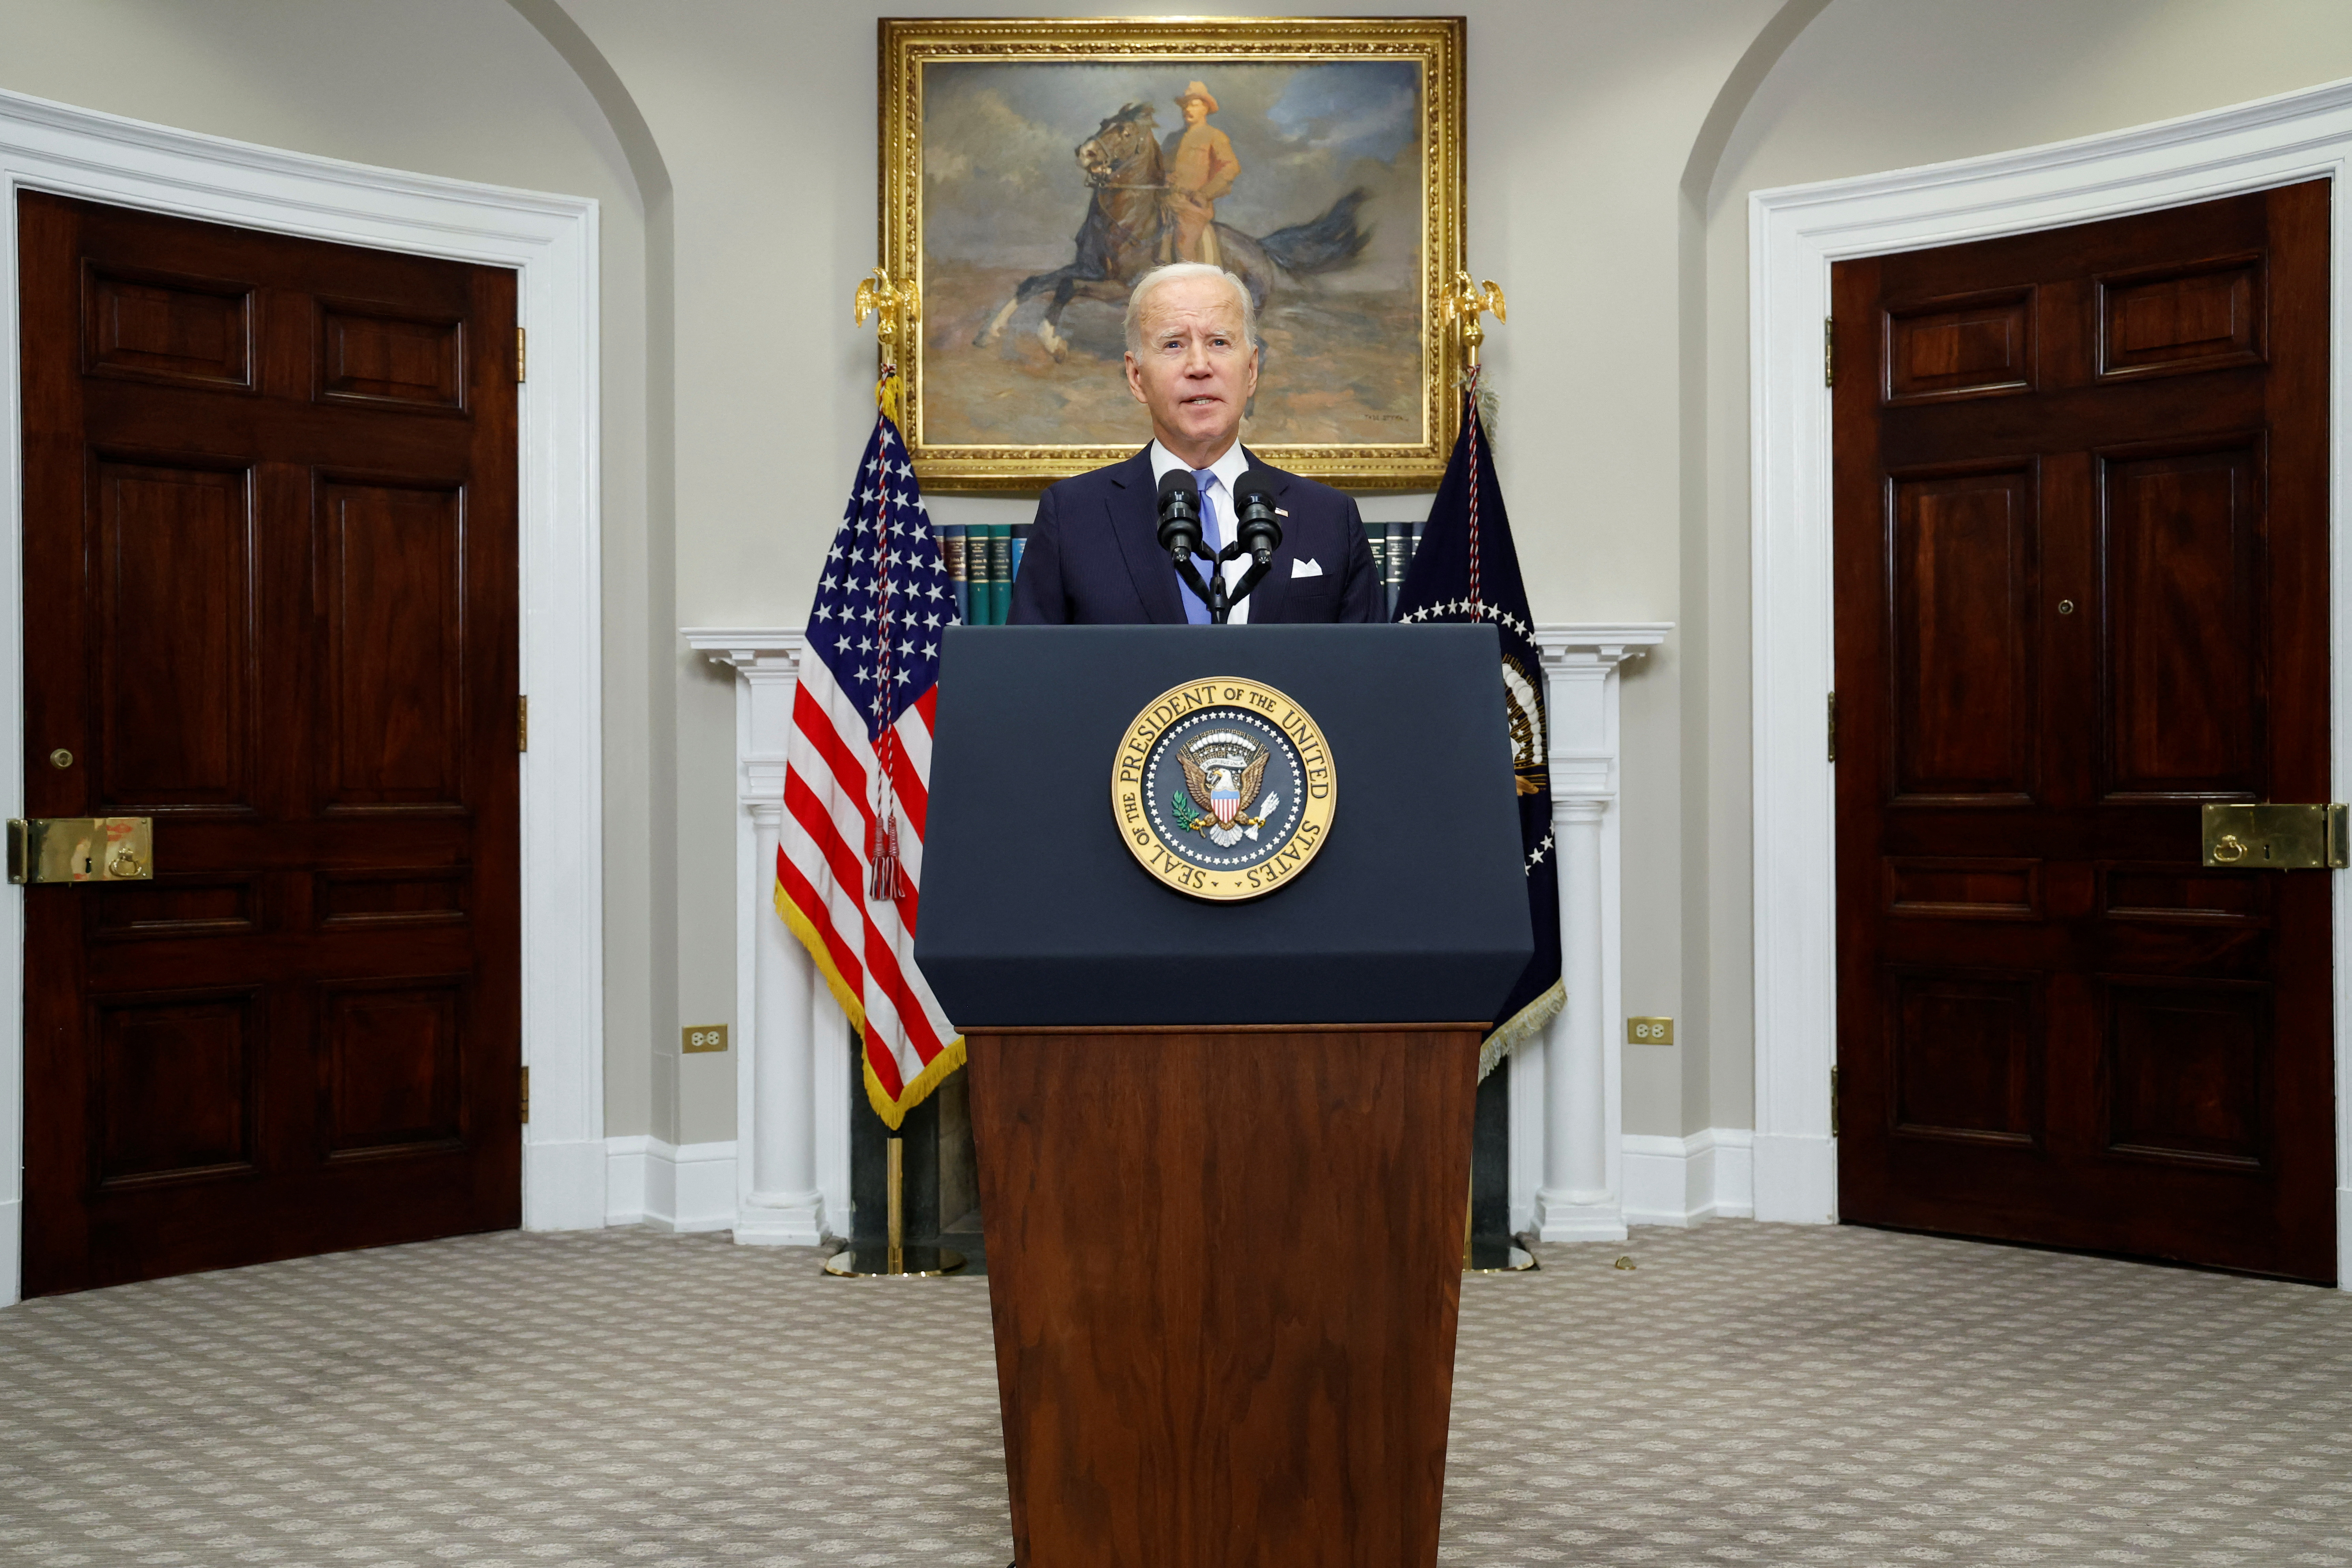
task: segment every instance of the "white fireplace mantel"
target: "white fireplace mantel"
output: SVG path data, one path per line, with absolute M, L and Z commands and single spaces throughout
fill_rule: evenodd
M 1543 624 L 1534 628 L 1544 668 L 1567 1003 L 1537 1047 L 1521 1048 L 1512 1058 L 1511 1226 L 1550 1241 L 1622 1239 L 1626 1234 L 1622 1162 L 1621 1041 L 1610 1023 L 1620 1008 L 1621 933 L 1619 883 L 1619 668 L 1665 639 L 1671 623 Z M 736 1241 L 754 1245 L 811 1245 L 849 1230 L 849 1072 L 846 1020 L 772 904 L 791 706 L 805 638 L 801 632 L 769 628 L 687 628 L 688 645 L 737 673 L 737 827 L 738 1109 Z

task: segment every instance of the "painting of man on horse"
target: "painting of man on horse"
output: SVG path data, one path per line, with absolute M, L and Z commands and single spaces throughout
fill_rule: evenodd
M 1136 68 L 1013 68 L 964 84 L 933 73 L 926 142 L 925 437 L 931 442 L 1096 442 L 1124 439 L 1132 416 L 1104 373 L 1119 361 L 1118 316 L 1137 279 L 1170 260 L 1207 260 L 1239 278 L 1261 314 L 1265 352 L 1286 363 L 1279 389 L 1252 410 L 1258 440 L 1391 439 L 1413 391 L 1393 368 L 1396 351 L 1412 352 L 1418 325 L 1420 148 L 1412 140 L 1417 84 L 1340 65 L 1226 64 L 1173 79 Z M 1155 77 L 1167 83 L 1154 97 L 1137 92 L 1048 156 L 1049 124 L 1066 121 L 1078 91 Z M 1004 262 L 1041 252 L 1054 206 L 1078 219 L 1075 236 L 1057 262 L 1011 271 Z M 1400 210 L 1404 221 L 1386 234 L 1379 215 Z
M 1037 326 L 1038 340 L 1056 360 L 1066 358 L 1069 345 L 1057 332 L 1060 318 L 1073 299 L 1081 297 L 1122 305 L 1134 280 L 1158 265 L 1175 259 L 1210 261 L 1242 278 L 1261 312 L 1278 280 L 1329 270 L 1354 259 L 1367 242 L 1356 215 L 1369 194 L 1360 188 L 1348 192 L 1314 221 L 1255 238 L 1223 223 L 1191 224 L 1191 251 L 1186 250 L 1187 221 L 1200 206 L 1200 195 L 1171 184 L 1150 104 L 1133 101 L 1105 120 L 1095 136 L 1077 149 L 1077 162 L 1094 193 L 1071 263 L 1025 278 L 975 341 L 993 344 L 1021 304 L 1050 290 L 1052 299 Z

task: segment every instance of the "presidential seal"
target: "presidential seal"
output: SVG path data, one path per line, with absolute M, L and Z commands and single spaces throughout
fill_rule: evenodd
M 1145 707 L 1123 734 L 1114 762 L 1111 795 L 1116 823 L 1131 853 L 1152 877 L 1181 893 L 1213 900 L 1248 900 L 1281 887 L 1310 863 L 1328 836 L 1335 801 L 1335 781 L 1328 744 L 1312 717 L 1280 690 L 1243 678 L 1215 678 L 1171 688 Z

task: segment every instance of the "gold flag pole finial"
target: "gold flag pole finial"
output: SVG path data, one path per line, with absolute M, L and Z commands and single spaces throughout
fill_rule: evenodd
M 920 315 L 918 291 L 911 279 L 894 281 L 884 268 L 878 267 L 857 285 L 854 300 L 855 323 L 863 327 L 869 313 L 877 315 L 880 371 L 876 388 L 876 405 L 903 428 L 903 403 L 900 394 L 899 355 L 910 342 L 914 326 Z
M 1444 318 L 1449 321 L 1460 321 L 1465 369 L 1475 374 L 1479 364 L 1479 349 L 1485 335 L 1481 316 L 1491 312 L 1499 322 L 1507 321 L 1505 296 L 1497 284 L 1492 279 L 1475 283 L 1466 269 L 1457 271 L 1456 281 L 1443 298 Z
M 1486 333 L 1481 316 L 1491 311 L 1498 322 L 1507 321 L 1505 294 L 1492 279 L 1475 283 L 1466 269 L 1462 269 L 1443 298 L 1443 317 L 1448 322 L 1459 322 L 1465 365 L 1459 383 L 1475 395 L 1479 422 L 1486 427 L 1490 446 L 1497 420 L 1498 400 L 1495 392 L 1481 384 L 1479 353 Z

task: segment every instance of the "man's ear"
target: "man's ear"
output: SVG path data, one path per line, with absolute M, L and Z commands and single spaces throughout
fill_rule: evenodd
M 1260 359 L 1260 350 L 1253 344 L 1249 356 L 1246 384 L 1244 390 L 1245 396 L 1254 394 L 1257 383 Z
M 1131 396 L 1139 403 L 1148 404 L 1149 400 L 1143 389 L 1139 374 L 1139 367 L 1135 355 L 1130 352 L 1124 355 L 1125 372 Z

